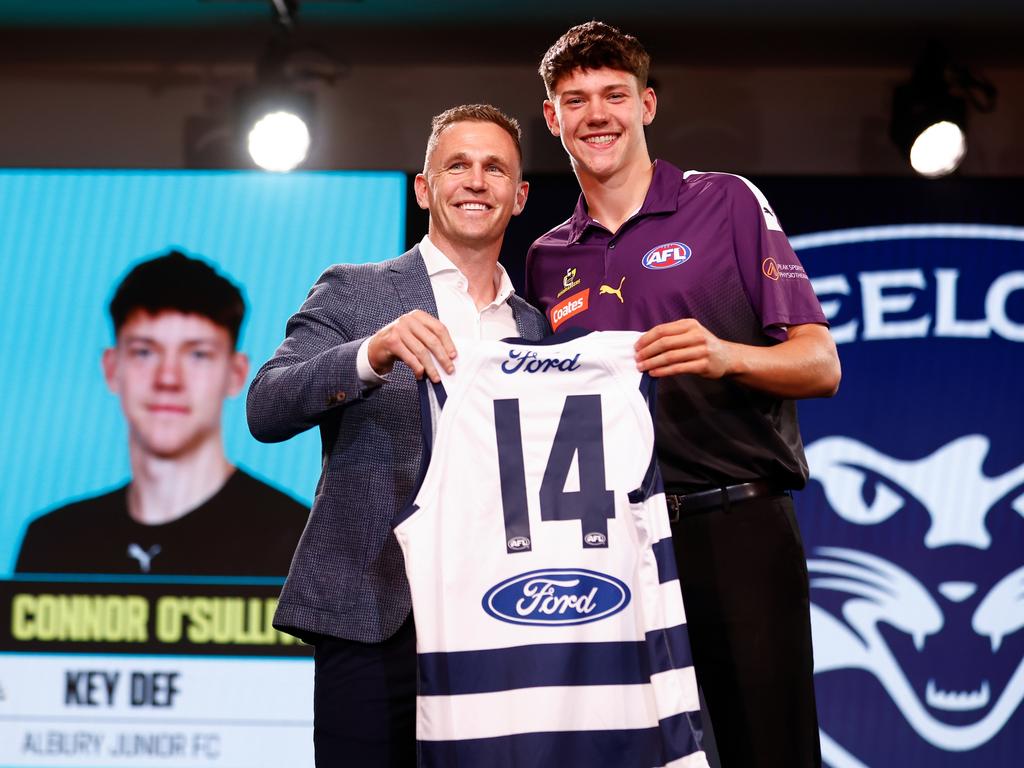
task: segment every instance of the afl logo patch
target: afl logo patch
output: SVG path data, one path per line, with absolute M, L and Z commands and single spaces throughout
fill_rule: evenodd
M 689 246 L 680 242 L 672 242 L 659 245 L 647 252 L 642 259 L 642 264 L 645 268 L 653 270 L 660 270 L 672 268 L 681 265 L 690 259 L 692 252 Z

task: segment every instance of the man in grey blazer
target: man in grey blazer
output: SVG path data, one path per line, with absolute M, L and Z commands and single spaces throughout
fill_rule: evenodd
M 315 644 L 314 740 L 317 766 L 411 766 L 415 764 L 415 637 L 402 555 L 391 530 L 392 518 L 413 496 L 421 459 L 420 418 L 415 378 L 438 380 L 436 364 L 450 370 L 458 363 L 453 336 L 542 338 L 547 329 L 545 318 L 515 294 L 498 258 L 506 225 L 525 205 L 529 185 L 522 181 L 519 124 L 491 106 L 473 105 L 453 108 L 434 118 L 423 172 L 415 178 L 416 202 L 430 213 L 429 233 L 418 246 L 394 260 L 378 264 L 332 266 L 317 280 L 302 308 L 289 320 L 286 339 L 252 381 L 247 403 L 250 430 L 260 441 L 282 441 L 314 426 L 320 429 L 324 463 L 309 521 L 297 547 L 275 618 L 275 626 Z

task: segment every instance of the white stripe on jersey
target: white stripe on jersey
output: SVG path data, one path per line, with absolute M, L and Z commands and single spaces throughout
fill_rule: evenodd
M 658 719 L 652 708 L 645 685 L 586 686 L 587 707 L 579 707 L 579 688 L 574 686 L 529 688 L 491 693 L 420 697 L 418 704 L 417 738 L 424 741 L 482 738 L 537 732 L 647 728 Z
M 693 667 L 689 667 L 683 670 L 670 670 L 652 675 L 651 683 L 654 688 L 660 716 L 664 718 L 673 714 L 696 711 L 700 709 L 695 673 Z M 680 687 L 678 678 L 681 674 L 685 678 L 686 685 Z

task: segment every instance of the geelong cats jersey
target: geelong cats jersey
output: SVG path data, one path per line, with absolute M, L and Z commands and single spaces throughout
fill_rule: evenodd
M 652 381 L 634 368 L 635 332 L 573 333 L 538 342 L 457 341 L 456 372 L 436 387 L 424 386 L 425 473 L 414 503 L 394 523 L 404 553 L 416 624 L 419 677 L 417 732 L 420 766 L 486 768 L 635 768 L 708 766 L 700 744 L 699 704 L 663 491 L 653 454 Z M 441 405 L 433 441 L 430 397 Z

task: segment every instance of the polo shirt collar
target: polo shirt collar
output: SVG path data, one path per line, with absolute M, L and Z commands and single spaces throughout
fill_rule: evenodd
M 679 188 L 683 181 L 683 172 L 668 162 L 655 159 L 653 176 L 644 201 L 636 215 L 676 212 L 678 206 Z M 598 224 L 589 214 L 585 198 L 581 193 L 573 215 L 570 220 L 569 243 L 576 243 L 589 226 Z

